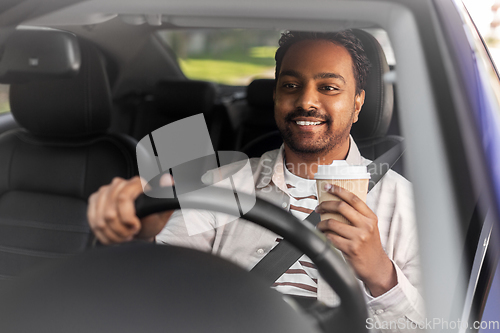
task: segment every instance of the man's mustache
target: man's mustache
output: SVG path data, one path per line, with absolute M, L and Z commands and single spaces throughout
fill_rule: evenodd
M 293 119 L 300 117 L 311 117 L 322 120 L 322 121 L 327 122 L 331 122 L 331 116 L 327 114 L 323 114 L 317 110 L 315 109 L 310 110 L 306 110 L 301 108 L 298 108 L 286 115 L 285 120 L 285 121 L 289 122 L 293 121 Z

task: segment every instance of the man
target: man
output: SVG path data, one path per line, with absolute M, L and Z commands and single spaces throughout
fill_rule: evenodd
M 368 307 L 373 320 L 382 325 L 386 322 L 406 321 L 419 322 L 423 320 L 423 303 L 419 293 L 419 267 L 410 183 L 392 171 L 369 193 L 366 204 L 350 192 L 334 186 L 327 190 L 344 200 L 324 202 L 317 206 L 314 176 L 319 164 L 330 164 L 335 160 L 346 160 L 350 165 L 370 163 L 363 159 L 349 134 L 352 124 L 356 122 L 364 101 L 364 85 L 370 64 L 359 41 L 351 32 L 345 31 L 336 33 L 289 33 L 282 36 L 276 56 L 275 119 L 284 141 L 281 149 L 265 153 L 261 159 L 251 159 L 256 195 L 288 209 L 296 216 L 303 219 L 315 208 L 317 212 L 339 213 L 349 220 L 350 225 L 334 220 L 323 220 L 317 226 L 342 253 L 364 285 Z M 140 221 L 135 215 L 133 201 L 142 191 L 141 181 L 137 177 L 130 180 L 115 179 L 111 185 L 102 188 L 90 198 L 88 215 L 91 228 L 103 244 L 123 242 L 134 238 L 154 240 L 158 242 L 191 247 L 223 256 L 249 270 L 279 242 L 275 234 L 241 219 L 225 225 L 217 221 L 224 218 L 219 214 L 200 211 L 167 212 L 146 217 Z M 327 304 L 334 305 L 339 299 L 325 284 L 305 255 L 275 282 L 275 287 L 282 292 L 298 295 L 316 297 Z M 186 230 L 186 221 L 208 225 L 211 231 L 189 236 Z M 163 178 L 164 185 L 171 185 L 171 178 Z

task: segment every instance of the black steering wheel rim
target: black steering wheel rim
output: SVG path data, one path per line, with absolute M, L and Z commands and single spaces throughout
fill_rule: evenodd
M 326 239 L 324 235 L 319 232 L 309 223 L 300 221 L 288 212 L 262 199 L 239 193 L 239 200 L 255 201 L 254 207 L 241 217 L 257 224 L 281 236 L 309 257 L 316 266 L 324 279 L 340 297 L 341 303 L 340 308 L 326 310 L 322 308 L 312 314 L 318 321 L 323 330 L 339 329 L 351 332 L 366 332 L 366 320 L 367 316 L 366 305 L 361 288 L 350 266 L 347 265 L 342 257 Z M 231 214 L 232 210 L 225 201 L 217 199 L 228 195 L 228 190 L 220 188 L 212 189 L 211 196 L 207 197 L 195 192 L 183 196 L 182 207 L 187 208 L 208 210 Z M 168 210 L 180 209 L 179 199 L 164 199 L 154 198 L 143 194 L 137 198 L 135 203 L 137 216 L 141 218 L 151 214 Z

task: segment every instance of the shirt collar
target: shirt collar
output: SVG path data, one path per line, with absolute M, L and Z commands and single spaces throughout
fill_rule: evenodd
M 256 188 L 262 188 L 268 185 L 272 181 L 281 190 L 286 193 L 287 191 L 284 174 L 284 145 L 282 145 L 277 153 L 274 157 L 270 159 L 270 152 L 264 154 L 259 162 L 262 165 L 266 164 L 270 167 L 264 167 L 257 180 L 256 184 Z M 358 148 L 351 135 L 350 137 L 350 145 L 346 160 L 349 165 L 362 165 L 362 158 Z M 272 177 L 269 177 L 268 171 L 272 171 Z
M 361 165 L 363 164 L 363 160 L 359 150 L 357 146 L 352 137 L 351 135 L 350 138 L 350 146 L 348 154 L 346 158 L 346 162 L 350 165 Z

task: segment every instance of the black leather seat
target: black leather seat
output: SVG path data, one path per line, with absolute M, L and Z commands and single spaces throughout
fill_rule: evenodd
M 136 109 L 131 111 L 133 113 L 132 120 L 132 136 L 139 140 L 153 131 L 165 125 L 190 116 L 201 113 L 203 114 L 215 149 L 228 148 L 228 140 L 232 140 L 232 131 L 227 112 L 221 104 L 216 103 L 217 93 L 217 89 L 215 84 L 209 82 L 192 80 L 184 81 L 161 81 L 156 84 L 152 92 Z
M 150 103 L 147 103 L 141 110 L 137 110 L 133 133 L 133 137 L 137 139 L 141 139 L 158 128 L 175 121 L 195 114 L 202 113 L 205 117 L 206 121 L 211 118 L 216 94 L 216 90 L 214 85 L 210 83 L 201 81 L 161 81 L 156 84 L 150 98 Z
M 0 136 L 0 279 L 7 279 L 16 276 L 40 263 L 50 261 L 83 251 L 88 243 L 90 233 L 86 214 L 88 197 L 102 185 L 109 183 L 116 176 L 127 178 L 137 174 L 135 156 L 135 140 L 124 136 L 106 134 L 110 123 L 111 97 L 103 57 L 95 47 L 85 42 L 80 42 L 82 61 L 78 76 L 71 78 L 11 85 L 10 100 L 13 115 L 21 128 L 8 131 Z
M 382 48 L 376 39 L 370 34 L 362 30 L 353 30 L 353 32 L 361 41 L 372 65 L 365 89 L 365 102 L 360 113 L 358 122 L 352 125 L 351 133 L 364 157 L 373 160 L 403 140 L 400 135 L 387 135 L 393 114 L 394 97 L 392 84 L 384 82 L 383 75 L 390 71 Z M 260 98 L 259 103 L 262 107 L 258 118 L 260 122 L 269 123 L 272 119 L 274 122 L 272 91 L 274 84 L 274 79 L 253 81 L 256 86 L 253 90 L 259 93 Z M 271 131 L 258 137 L 240 149 L 250 157 L 256 157 L 271 149 L 276 149 L 283 143 L 278 131 Z M 401 160 L 392 168 L 402 174 Z M 393 124 L 397 129 L 397 124 Z
M 235 147 L 236 150 L 240 150 L 249 143 L 259 137 L 278 130 L 276 124 L 274 117 L 274 104 L 273 100 L 274 80 L 270 79 L 256 79 L 249 84 L 246 91 L 246 103 L 241 103 L 237 106 L 239 113 L 243 115 L 240 126 L 237 129 L 237 137 Z
M 365 92 L 365 102 L 362 108 L 358 122 L 352 125 L 351 133 L 357 144 L 363 156 L 373 160 L 392 147 L 403 140 L 401 136 L 395 135 L 386 136 L 393 117 L 394 98 L 393 85 L 384 81 L 384 75 L 390 71 L 385 55 L 381 46 L 377 40 L 370 34 L 362 30 L 353 30 L 353 32 L 361 41 L 367 54 L 372 66 L 366 83 Z M 393 127 L 398 127 L 398 124 L 392 123 Z

